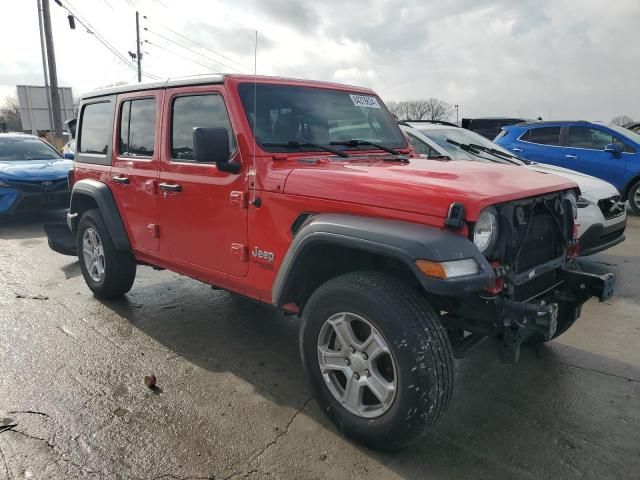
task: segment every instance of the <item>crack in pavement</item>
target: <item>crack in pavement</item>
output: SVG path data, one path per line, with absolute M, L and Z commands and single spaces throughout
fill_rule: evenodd
M 559 360 L 560 363 L 567 366 L 591 372 L 624 380 L 631 382 L 639 383 L 640 379 L 629 378 L 611 373 L 601 371 L 577 365 L 561 360 Z
M 253 464 L 269 450 L 272 446 L 276 445 L 281 438 L 289 433 L 289 428 L 295 420 L 305 409 L 309 405 L 313 399 L 313 396 L 310 396 L 296 412 L 292 416 L 285 426 L 285 428 L 277 434 L 275 438 L 269 442 L 256 454 L 248 462 L 249 465 Z M 228 476 L 224 477 L 223 480 L 231 480 L 240 476 L 246 477 L 259 471 L 259 470 L 255 467 L 247 471 L 233 472 Z
M 3 462 L 5 471 L 7 475 L 7 479 L 9 479 L 10 480 L 12 476 L 9 470 L 6 458 L 2 449 L 0 445 L 0 457 L 2 457 Z

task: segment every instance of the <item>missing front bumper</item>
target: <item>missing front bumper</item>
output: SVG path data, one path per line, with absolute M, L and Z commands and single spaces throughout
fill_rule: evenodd
M 560 327 L 568 322 L 572 322 L 579 316 L 582 304 L 592 297 L 598 298 L 601 302 L 610 298 L 614 292 L 615 278 L 613 273 L 602 275 L 566 270 L 562 270 L 561 275 L 562 283 L 559 288 L 531 302 L 518 302 L 507 299 L 498 299 L 502 322 L 502 334 L 501 355 L 502 360 L 507 363 L 515 363 L 519 358 L 520 346 L 530 338 L 535 335 L 541 336 L 545 341 L 552 339 Z

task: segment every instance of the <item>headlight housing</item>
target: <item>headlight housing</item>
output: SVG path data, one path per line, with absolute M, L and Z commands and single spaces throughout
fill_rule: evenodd
M 489 254 L 495 245 L 498 237 L 498 223 L 497 216 L 494 210 L 488 209 L 481 212 L 475 225 L 473 236 L 474 243 L 482 253 L 486 255 Z

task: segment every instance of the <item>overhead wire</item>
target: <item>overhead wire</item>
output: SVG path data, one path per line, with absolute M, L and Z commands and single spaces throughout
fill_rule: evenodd
M 66 1 L 66 5 L 59 3 L 65 10 L 75 17 L 78 22 L 87 29 L 88 32 L 90 33 L 114 55 L 130 68 L 136 70 L 136 67 L 122 54 L 102 35 L 93 27 L 90 22 L 78 14 L 78 10 L 68 1 Z M 149 78 L 155 79 L 159 79 L 162 77 L 146 72 L 148 73 L 143 72 L 143 75 Z
M 212 67 L 203 63 L 199 62 L 188 57 L 182 55 L 172 50 L 167 49 L 167 48 L 157 44 L 148 40 L 145 40 L 145 43 L 149 45 L 164 51 L 184 60 L 186 60 L 204 67 L 210 70 L 212 69 Z

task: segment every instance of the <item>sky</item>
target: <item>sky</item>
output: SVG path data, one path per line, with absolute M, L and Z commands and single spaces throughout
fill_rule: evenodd
M 254 72 L 255 31 L 258 30 L 257 73 L 337 82 L 373 88 L 386 102 L 434 97 L 459 106 L 460 117 L 497 116 L 554 119 L 609 120 L 622 113 L 640 121 L 640 1 L 636 0 L 447 0 L 225 0 L 60 0 L 90 26 L 92 34 L 77 21 L 75 30 L 69 29 L 66 10 L 50 0 L 59 85 L 73 87 L 74 95 L 117 82 L 136 82 L 134 64 L 120 60 L 95 37 L 100 36 L 125 58 L 135 47 L 135 11 L 140 10 L 143 46 L 143 72 L 162 78 L 216 72 Z M 0 102 L 6 95 L 15 95 L 15 84 L 43 84 L 43 77 L 36 0 L 0 0 L 3 45 L 0 51 Z

